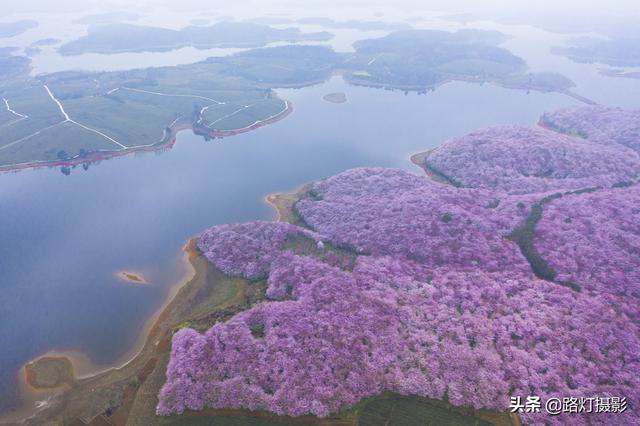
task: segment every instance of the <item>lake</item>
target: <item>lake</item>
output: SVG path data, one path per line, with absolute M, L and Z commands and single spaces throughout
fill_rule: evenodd
M 423 96 L 347 85 L 337 76 L 324 84 L 297 90 L 278 90 L 279 95 L 293 102 L 295 112 L 280 122 L 243 135 L 207 142 L 188 131 L 179 133 L 174 149 L 125 157 L 92 165 L 86 170 L 77 166 L 68 177 L 55 168 L 0 174 L 0 342 L 4 342 L 0 360 L 0 412 L 18 404 L 18 373 L 24 363 L 50 351 L 83 353 L 89 360 L 77 371 L 82 374 L 125 362 L 139 341 L 149 318 L 159 309 L 186 272 L 180 249 L 189 238 L 215 224 L 274 218 L 274 211 L 262 200 L 269 193 L 295 190 L 299 185 L 355 167 L 366 166 L 398 167 L 421 174 L 408 160 L 409 154 L 437 146 L 447 140 L 484 126 L 507 124 L 534 125 L 543 112 L 579 104 L 565 95 L 508 90 L 490 85 L 449 83 Z M 576 64 L 542 54 L 531 59 L 536 70 L 555 60 L 578 84 L 578 93 L 608 104 L 639 107 L 640 82 L 598 76 L 594 66 Z M 121 281 L 113 274 L 122 270 L 141 273 L 151 285 L 138 285 Z M 342 104 L 328 103 L 321 98 L 331 92 L 346 92 L 349 102 Z M 512 40 L 510 47 L 518 54 L 527 47 L 527 37 Z

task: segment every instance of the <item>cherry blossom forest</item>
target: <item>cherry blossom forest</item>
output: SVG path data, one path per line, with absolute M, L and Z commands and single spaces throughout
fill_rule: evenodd
M 202 232 L 197 245 L 209 261 L 228 275 L 267 281 L 267 301 L 214 326 L 203 334 L 188 328 L 175 332 L 166 383 L 159 396 L 158 413 L 165 415 L 209 407 L 263 410 L 294 416 L 311 414 L 322 417 L 352 406 L 365 397 L 387 392 L 444 400 L 456 406 L 507 411 L 510 396 L 574 397 L 625 396 L 632 408 L 640 405 L 640 186 L 640 112 L 591 106 L 545 114 L 537 127 L 500 127 L 481 130 L 448 142 L 430 153 L 424 168 L 445 177 L 448 183 L 397 169 L 365 168 L 350 170 L 315 183 L 294 206 L 303 227 L 281 222 L 258 222 L 218 226 Z M 640 425 L 640 412 L 631 409 L 622 414 L 571 414 L 521 413 L 524 424 L 585 425 Z

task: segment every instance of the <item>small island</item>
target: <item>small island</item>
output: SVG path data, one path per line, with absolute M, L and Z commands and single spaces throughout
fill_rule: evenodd
M 122 280 L 132 283 L 137 284 L 149 284 L 149 282 L 145 279 L 143 275 L 139 273 L 130 272 L 126 271 L 121 271 L 117 273 L 116 272 L 116 276 Z
M 347 97 L 345 93 L 341 92 L 336 92 L 338 93 L 330 93 L 324 96 L 323 97 L 324 100 L 331 103 L 343 103 L 347 102 Z

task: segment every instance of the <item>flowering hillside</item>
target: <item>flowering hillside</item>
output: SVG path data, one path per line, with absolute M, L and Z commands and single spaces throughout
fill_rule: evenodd
M 211 327 L 204 335 L 186 328 L 175 333 L 166 382 L 159 396 L 158 414 L 165 415 L 209 407 L 263 410 L 294 416 L 311 414 L 322 417 L 353 405 L 365 397 L 387 392 L 446 400 L 456 406 L 507 410 L 510 396 L 570 397 L 625 396 L 632 408 L 640 405 L 640 335 L 637 304 L 640 278 L 640 189 L 630 181 L 624 188 L 609 188 L 615 183 L 633 178 L 640 169 L 634 153 L 616 142 L 606 146 L 576 140 L 545 130 L 506 128 L 475 133 L 445 145 L 433 159 L 443 169 L 473 164 L 454 176 L 472 188 L 457 188 L 400 170 L 376 168 L 353 169 L 313 184 L 294 208 L 307 229 L 285 223 L 263 222 L 218 226 L 203 232 L 197 245 L 210 262 L 227 274 L 266 280 L 268 300 Z M 567 414 L 551 418 L 545 413 L 521 413 L 524 424 L 633 425 L 640 423 L 638 411 L 629 409 L 623 414 Z M 332 247 L 356 259 L 349 267 L 330 256 L 316 255 Z M 289 243 L 293 237 L 307 239 L 316 249 L 312 255 Z M 549 277 L 537 278 L 535 260 L 550 271 Z M 568 192 L 584 186 L 604 185 L 602 189 Z M 533 176 L 544 169 L 552 169 L 550 176 Z
M 526 217 L 527 209 L 515 207 L 520 200 L 503 194 L 496 198 L 496 194 L 475 190 L 461 190 L 399 170 L 362 168 L 348 171 L 312 185 L 313 197 L 306 198 L 297 203 L 297 212 L 309 226 L 338 244 L 353 247 L 356 252 L 378 255 L 399 255 L 416 260 L 425 266 L 447 265 L 465 269 L 503 270 L 509 268 L 523 271 L 528 269 L 526 261 L 519 253 L 514 243 L 504 238 L 508 232 Z
M 636 185 L 630 187 L 614 189 L 576 196 L 565 196 L 555 201 L 548 206 L 537 229 L 536 246 L 541 253 L 559 274 L 559 278 L 581 283 L 582 287 L 596 294 L 604 293 L 620 296 L 620 301 L 625 304 L 629 303 L 630 307 L 627 311 L 636 321 L 640 320 L 638 305 L 640 301 L 640 186 Z
M 222 271 L 229 275 L 242 276 L 254 280 L 266 276 L 272 261 L 277 257 L 279 249 L 289 234 L 296 232 L 297 228 L 287 223 L 277 222 L 254 222 L 241 224 L 223 225 L 204 231 L 198 240 L 198 246 L 204 255 Z M 297 229 L 298 232 L 314 239 L 319 238 L 316 234 L 304 229 Z
M 541 128 L 527 128 L 511 126 L 491 128 L 474 132 L 462 137 L 451 141 L 434 151 L 427 160 L 427 165 L 466 187 L 496 189 L 512 193 L 523 193 L 540 192 L 562 189 L 575 189 L 593 186 L 608 186 L 635 178 L 640 170 L 640 157 L 632 151 L 616 146 L 608 146 L 578 138 L 564 135 Z
M 598 106 L 575 109 L 567 109 L 545 114 L 541 119 L 541 125 L 566 133 L 576 135 L 595 142 L 603 144 L 617 143 L 629 147 L 640 154 L 640 110 L 624 110 L 620 108 L 611 108 Z

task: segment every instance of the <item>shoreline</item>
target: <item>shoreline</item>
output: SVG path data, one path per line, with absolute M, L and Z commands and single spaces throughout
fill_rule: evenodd
M 200 256 L 195 237 L 189 239 L 182 248 L 182 258 L 185 269 L 183 277 L 170 287 L 165 301 L 145 323 L 134 346 L 113 364 L 107 365 L 94 364 L 84 352 L 73 350 L 56 351 L 52 350 L 31 359 L 18 370 L 19 404 L 8 411 L 0 414 L 0 425 L 29 424 L 31 420 L 39 421 L 38 416 L 53 410 L 54 415 L 64 410 L 66 401 L 72 398 L 71 394 L 88 385 L 93 381 L 98 381 L 110 375 L 120 375 L 121 370 L 129 368 L 140 369 L 140 364 L 147 364 L 156 358 L 149 349 L 172 343 L 163 341 L 163 321 L 170 322 L 170 309 L 174 303 L 179 303 L 178 294 L 195 280 L 197 276 L 205 273 L 196 262 Z M 34 387 L 29 378 L 28 366 L 47 358 L 54 358 L 70 362 L 73 374 L 71 384 L 65 382 L 58 386 L 47 388 Z M 263 200 L 274 209 L 273 219 L 280 221 L 296 220 L 298 218 L 292 212 L 293 205 L 309 188 L 311 184 L 307 182 L 291 192 L 279 192 L 266 195 Z
M 416 153 L 410 155 L 410 161 L 415 165 L 422 169 L 426 176 L 436 182 L 456 187 L 460 185 L 449 177 L 428 166 L 427 161 L 431 154 L 432 154 L 439 148 L 437 147 L 425 151 Z
M 171 149 L 176 142 L 177 134 L 183 130 L 187 130 L 191 128 L 191 123 L 187 124 L 186 121 L 178 121 L 170 127 L 171 133 L 167 135 L 158 143 L 151 145 L 132 147 L 125 150 L 109 151 L 95 151 L 84 157 L 76 157 L 71 159 L 47 161 L 43 160 L 38 160 L 15 164 L 0 166 L 0 173 L 18 172 L 22 170 L 33 169 L 63 167 L 74 167 L 85 164 L 89 165 L 103 161 L 135 154 L 147 152 L 154 152 L 166 149 Z
M 58 351 L 52 349 L 25 362 L 17 372 L 18 378 L 18 403 L 7 411 L 0 413 L 0 425 L 25 422 L 55 404 L 55 399 L 64 399 L 67 392 L 74 389 L 64 384 L 58 387 L 44 389 L 35 387 L 29 382 L 27 366 L 46 358 L 55 358 L 70 361 L 75 384 L 96 379 L 125 368 L 142 356 L 146 347 L 150 342 L 169 306 L 175 301 L 179 291 L 193 280 L 198 272 L 192 261 L 196 255 L 195 238 L 190 238 L 182 248 L 182 255 L 185 272 L 182 278 L 172 285 L 162 305 L 145 322 L 134 345 L 114 363 L 106 365 L 93 363 L 85 353 L 73 349 Z M 191 129 L 197 135 L 192 123 L 180 119 L 170 127 L 171 132 L 164 137 L 165 142 L 150 147 L 146 146 L 139 149 L 130 149 L 125 152 L 117 151 L 101 153 L 98 157 L 49 162 L 34 162 L 8 167 L 0 166 L 0 173 L 47 167 L 71 167 L 141 152 L 151 152 L 173 148 L 179 131 Z M 207 136 L 218 138 L 233 136 L 252 131 L 277 122 L 285 118 L 293 112 L 293 104 L 285 99 L 285 108 L 279 113 L 241 129 L 208 132 Z M 121 275 L 123 271 L 116 271 L 115 276 L 122 281 L 139 285 L 146 285 L 147 281 L 143 278 L 143 282 L 129 281 Z
M 137 146 L 115 151 L 94 151 L 83 157 L 76 156 L 70 159 L 45 161 L 37 160 L 16 164 L 0 165 L 0 174 L 44 168 L 69 167 L 73 168 L 82 165 L 90 165 L 103 161 L 140 153 L 155 152 L 172 149 L 176 142 L 178 133 L 184 130 L 190 130 L 197 135 L 217 139 L 243 134 L 277 122 L 284 119 L 294 111 L 293 105 L 289 100 L 284 100 L 286 107 L 280 112 L 243 128 L 220 131 L 208 130 L 203 130 L 186 119 L 179 119 L 171 125 L 169 134 L 165 134 L 162 140 L 154 144 Z
M 30 360 L 23 365 L 18 372 L 19 404 L 8 411 L 0 414 L 0 425 L 19 423 L 24 423 L 43 412 L 47 408 L 53 408 L 56 401 L 64 403 L 66 393 L 80 387 L 86 382 L 119 372 L 144 358 L 143 353 L 149 344 L 156 345 L 160 342 L 152 343 L 152 339 L 157 334 L 156 329 L 159 327 L 166 310 L 174 301 L 179 291 L 193 280 L 199 271 L 192 261 L 196 256 L 195 238 L 191 238 L 183 246 L 181 256 L 185 270 L 181 279 L 171 285 L 163 304 L 145 322 L 134 345 L 113 364 L 103 365 L 93 363 L 85 353 L 73 350 L 59 351 L 49 351 Z M 55 358 L 68 360 L 72 365 L 74 382 L 73 386 L 65 384 L 49 389 L 38 388 L 29 383 L 27 366 L 44 358 Z M 36 405 L 44 399 L 45 405 L 40 408 Z

